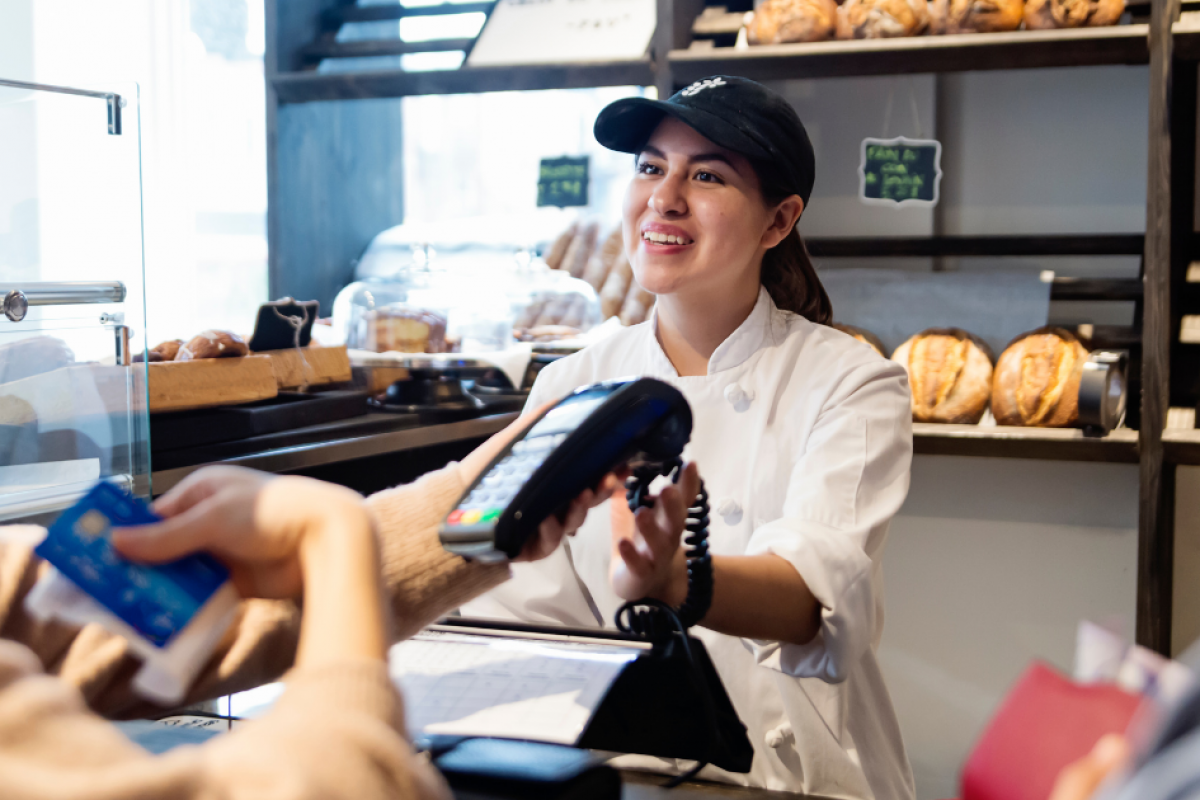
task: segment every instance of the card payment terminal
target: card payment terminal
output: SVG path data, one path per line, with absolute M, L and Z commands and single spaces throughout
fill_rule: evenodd
M 669 384 L 649 377 L 605 382 L 580 388 L 548 410 L 517 440 L 510 444 L 469 488 L 439 528 L 440 540 L 447 551 L 485 562 L 516 558 L 530 536 L 535 535 L 542 521 L 562 509 L 586 488 L 594 487 L 604 475 L 623 464 L 656 463 L 678 458 L 690 437 L 692 422 L 691 410 L 682 394 Z

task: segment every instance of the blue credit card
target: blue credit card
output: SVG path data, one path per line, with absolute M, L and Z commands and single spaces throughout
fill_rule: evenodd
M 56 520 L 35 552 L 97 601 L 158 647 L 165 647 L 228 578 L 228 569 L 208 554 L 195 554 L 171 563 L 151 566 L 133 563 L 118 553 L 111 543 L 111 528 L 149 524 L 162 520 L 143 501 L 106 482 L 101 482 Z

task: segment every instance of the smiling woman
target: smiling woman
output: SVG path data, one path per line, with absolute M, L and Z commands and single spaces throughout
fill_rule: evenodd
M 801 121 L 784 99 L 750 80 L 721 76 L 698 82 L 663 102 L 632 97 L 614 102 L 599 114 L 594 131 L 601 145 L 637 156 L 622 210 L 626 252 L 638 283 L 657 298 L 653 317 L 544 368 L 532 389 L 530 408 L 582 385 L 629 375 L 656 377 L 682 390 L 697 422 L 684 459 L 696 463 L 714 501 L 710 532 L 713 599 L 695 634 L 706 646 L 756 749 L 749 776 L 706 769 L 705 777 L 794 792 L 849 798 L 911 798 L 915 790 L 896 719 L 874 655 L 882 627 L 882 551 L 891 519 L 906 497 L 912 449 L 910 399 L 904 371 L 860 342 L 827 326 L 831 307 L 794 228 L 809 201 L 815 177 L 815 156 Z M 606 625 L 623 601 L 650 597 L 679 607 L 688 595 L 689 576 L 678 533 L 665 521 L 681 490 L 676 486 L 634 517 L 623 502 L 593 513 L 566 548 L 543 562 L 514 569 L 517 580 L 464 607 L 467 614 L 577 625 Z

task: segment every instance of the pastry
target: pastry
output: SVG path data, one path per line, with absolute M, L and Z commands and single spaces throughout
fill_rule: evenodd
M 595 248 L 599 232 L 599 224 L 594 222 L 583 227 L 573 239 L 568 247 L 560 268 L 575 278 L 582 278 L 592 253 Z
M 637 324 L 643 322 L 647 319 L 656 299 L 654 295 L 642 289 L 635 281 L 631 287 L 619 314 L 620 320 L 626 326 Z
M 186 361 L 209 358 L 238 357 L 247 355 L 249 350 L 244 339 L 240 336 L 229 331 L 207 330 L 194 337 L 184 345 L 178 347 L 174 360 L 179 361 Z
M 978 423 L 987 407 L 992 385 L 992 356 L 985 343 L 963 330 L 951 328 L 926 330 L 912 337 L 896 350 L 891 359 L 906 367 L 912 391 L 913 420 L 919 422 Z
M 552 269 L 559 269 L 570 245 L 578 230 L 578 223 L 572 223 L 555 241 L 547 252 L 544 258 L 545 263 Z
M 1024 20 L 1027 29 L 1044 29 L 1111 26 L 1117 24 L 1125 9 L 1125 0 L 1028 0 L 1024 12 Z
M 161 342 L 149 351 L 150 361 L 172 361 L 176 359 L 179 351 L 184 343 L 182 339 L 174 339 Z
M 857 340 L 871 347 L 880 355 L 887 358 L 883 343 L 877 336 L 870 332 L 854 326 L 835 323 L 830 326 L 848 335 Z
M 553 342 L 578 337 L 581 333 L 580 328 L 564 325 L 547 325 L 531 328 L 522 332 L 517 337 L 519 341 L 539 343 Z
M 1084 365 L 1088 358 L 1088 352 L 1078 338 L 1066 329 L 1048 326 L 1022 335 L 1007 347 L 997 363 L 993 379 L 992 398 L 992 413 L 999 425 L 1062 427 L 1076 424 L 1078 417 L 1078 391 Z
M 928 29 L 930 19 L 927 0 L 846 0 L 838 10 L 838 27 L 837 34 L 839 39 L 893 38 L 921 35 Z
M 624 247 L 622 230 L 619 226 L 606 238 L 601 246 L 595 250 L 588 262 L 582 277 L 588 283 L 598 292 L 603 286 L 614 263 L 623 252 Z
M 747 29 L 748 42 L 752 45 L 822 41 L 832 38 L 837 28 L 838 9 L 835 0 L 767 0 L 755 11 Z
M 1024 0 L 933 0 L 934 9 L 933 14 L 941 31 L 948 34 L 978 32 L 998 32 L 1015 30 L 1020 27 L 1024 14 Z
M 37 335 L 10 341 L 0 346 L 0 382 L 15 381 L 52 371 L 75 363 L 75 355 L 65 342 L 57 338 L 44 335 Z
M 386 307 L 368 312 L 364 315 L 365 334 L 361 339 L 364 348 L 376 352 L 439 353 L 452 352 L 452 347 L 446 336 L 446 317 L 428 310 L 399 307 Z
M 616 259 L 610 270 L 607 278 L 599 293 L 602 312 L 602 316 L 606 319 L 619 314 L 633 282 L 632 267 L 623 251 Z

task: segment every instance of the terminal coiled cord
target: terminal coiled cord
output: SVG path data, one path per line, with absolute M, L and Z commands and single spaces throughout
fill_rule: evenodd
M 685 528 L 688 589 L 684 603 L 677 609 L 662 601 L 650 598 L 626 602 L 616 612 L 616 625 L 621 632 L 632 633 L 655 642 L 656 647 L 677 640 L 687 660 L 698 676 L 697 685 L 711 733 L 710 747 L 715 747 L 718 734 L 715 708 L 711 696 L 704 689 L 705 683 L 702 671 L 694 659 L 687 630 L 701 621 L 709 610 L 713 597 L 713 570 L 708 541 L 709 498 L 705 485 L 701 479 L 698 495 L 688 510 Z M 628 508 L 634 512 L 643 507 L 652 507 L 654 502 L 649 495 L 650 484 L 661 475 L 668 475 L 677 484 L 682 474 L 682 459 L 675 458 L 665 462 L 639 464 L 626 484 Z M 709 761 L 701 759 L 695 766 L 664 784 L 669 789 L 695 776 Z

